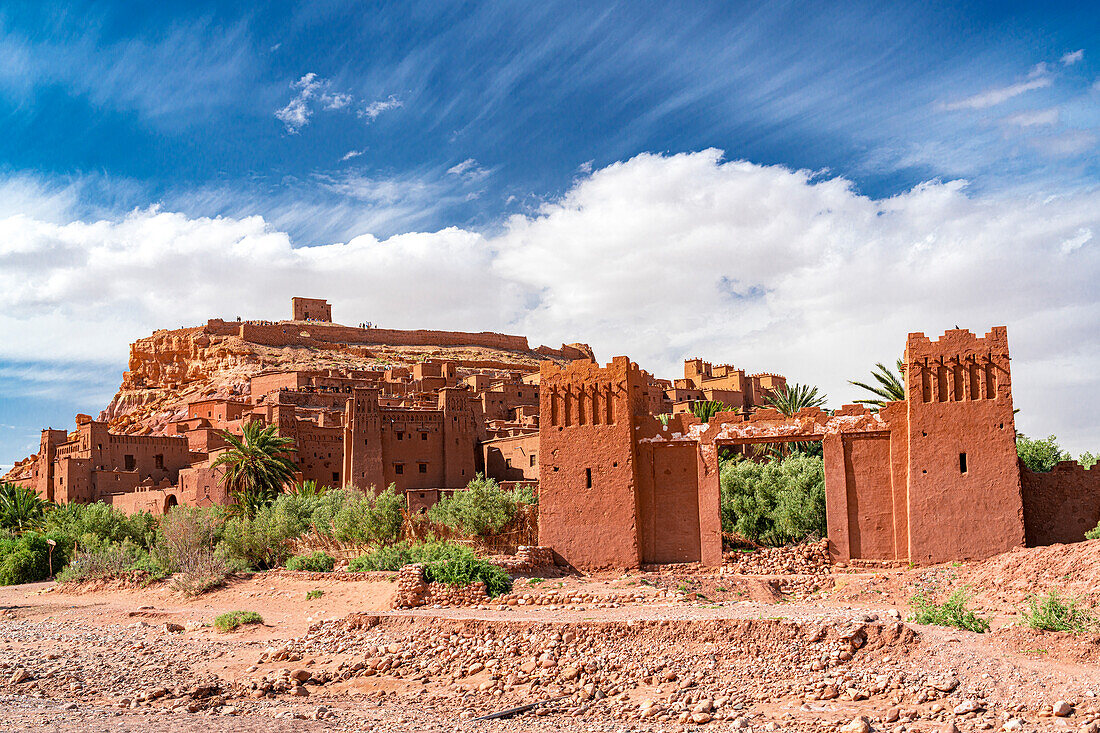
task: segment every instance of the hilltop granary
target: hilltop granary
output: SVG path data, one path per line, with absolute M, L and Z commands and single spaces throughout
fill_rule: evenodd
M 560 562 L 582 568 L 687 562 L 717 565 L 723 557 L 719 509 L 719 450 L 745 450 L 754 443 L 821 441 L 824 456 L 828 535 L 834 558 L 930 562 L 987 557 L 1018 545 L 1076 541 L 1100 520 L 1100 473 L 1067 462 L 1048 474 L 1032 474 L 1017 463 L 1007 333 L 1001 326 L 982 337 L 954 329 L 935 341 L 910 333 L 905 350 L 907 398 L 877 411 L 849 405 L 832 414 L 815 408 L 787 417 L 764 407 L 768 392 L 786 385 L 781 374 L 750 374 L 733 366 L 688 359 L 682 380 L 658 380 L 623 356 L 600 368 L 581 343 L 532 352 L 558 361 L 532 366 L 428 358 L 408 366 L 270 371 L 253 374 L 243 395 L 195 400 L 155 434 L 117 434 L 105 422 L 78 415 L 76 432 L 43 429 L 39 452 L 9 476 L 54 502 L 107 502 L 125 510 L 163 512 L 176 505 L 220 505 L 230 501 L 214 461 L 226 447 L 224 432 L 240 434 L 243 423 L 259 420 L 294 440 L 297 480 L 369 490 L 392 485 L 406 494 L 410 510 L 422 510 L 482 472 L 507 486 L 519 481 L 539 487 L 539 543 L 554 549 Z M 259 344 L 358 349 L 373 343 L 480 346 L 531 353 L 526 338 L 501 334 L 354 328 L 334 324 L 328 301 L 294 297 L 291 322 L 210 321 L 199 335 L 235 334 Z M 181 378 L 182 366 L 149 362 L 150 354 L 135 349 L 123 385 L 139 389 L 151 373 L 163 382 Z M 732 408 L 702 424 L 690 411 L 699 400 L 716 400 Z

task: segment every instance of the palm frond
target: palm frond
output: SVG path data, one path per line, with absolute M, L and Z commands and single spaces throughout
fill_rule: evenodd
M 882 363 L 877 363 L 870 374 L 878 384 L 874 385 L 865 382 L 849 380 L 849 384 L 864 390 L 875 396 L 854 400 L 858 404 L 870 405 L 881 409 L 887 402 L 896 401 L 902 401 L 906 399 L 906 390 L 904 382 L 905 366 L 904 360 L 899 358 L 896 363 L 897 372 L 893 371 Z

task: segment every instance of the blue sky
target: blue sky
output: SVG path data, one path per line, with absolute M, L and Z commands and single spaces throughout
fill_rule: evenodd
M 1100 13 L 1075 3 L 7 3 L 0 9 L 0 281 L 9 276 L 0 320 L 0 466 L 37 444 L 37 428 L 68 423 L 76 410 L 96 411 L 113 392 L 125 365 L 125 344 L 153 329 L 201 322 L 222 307 L 254 317 L 277 317 L 297 286 L 298 248 L 317 248 L 301 284 L 386 322 L 516 330 L 534 338 L 589 341 L 605 359 L 613 348 L 662 373 L 695 348 L 717 361 L 753 359 L 750 369 L 784 370 L 825 383 L 840 402 L 843 370 L 893 357 L 908 330 L 987 329 L 1002 311 L 1015 344 L 1034 350 L 1020 359 L 1035 376 L 1031 431 L 1064 433 L 1075 449 L 1100 448 L 1085 407 L 1058 409 L 1039 383 L 1064 374 L 1077 389 L 1095 372 L 1097 297 L 1073 276 L 1091 275 L 1097 265 L 1090 213 L 1100 176 Z M 840 269 L 829 292 L 795 310 L 778 298 L 812 264 L 827 278 L 839 255 L 824 242 L 835 241 L 847 257 L 881 244 L 886 260 L 913 257 L 947 225 L 961 245 L 933 253 L 964 274 L 968 251 L 976 273 L 970 297 L 960 297 L 965 280 L 929 281 L 911 302 L 890 308 L 907 320 L 890 324 L 882 343 L 866 334 L 880 322 L 837 293 L 851 282 Z M 396 263 L 445 241 L 452 268 L 406 289 L 434 288 L 454 277 L 470 284 L 474 307 L 459 294 L 396 305 L 394 296 L 372 300 L 360 281 L 342 281 L 316 262 L 357 253 L 355 263 Z M 614 276 L 584 283 L 559 259 L 599 255 L 591 265 L 619 272 L 636 259 L 677 258 L 723 226 L 732 235 L 694 253 L 693 269 L 655 271 L 646 285 Z M 713 275 L 718 303 L 742 315 L 666 321 L 660 298 Z M 782 246 L 769 237 L 790 217 L 788 240 L 818 227 L 815 213 L 797 207 L 807 191 L 827 201 L 813 204 L 844 214 L 796 254 L 805 259 L 774 268 L 765 263 Z M 127 251 L 126 262 L 182 253 L 160 282 L 119 267 L 92 275 L 91 253 Z M 683 215 L 663 229 L 665 238 L 629 229 L 630 201 L 660 212 L 666 205 Z M 742 228 L 719 211 L 693 212 L 691 196 L 773 213 L 772 221 Z M 821 347 L 790 339 L 826 313 L 821 327 L 835 334 L 847 356 L 817 364 Z M 267 246 L 283 266 L 263 268 L 245 259 L 225 282 L 217 251 L 247 246 L 253 256 Z M 1027 254 L 1049 245 L 1059 258 L 1048 274 L 1055 282 L 1035 283 Z M 635 310 L 620 313 L 586 294 L 604 287 L 628 300 L 645 291 Z M 879 231 L 863 214 L 904 212 L 905 225 Z M 978 246 L 983 220 L 1001 220 L 1003 240 Z M 1021 268 L 1017 276 L 981 272 L 983 262 Z M 1010 224 L 1011 213 L 1035 205 L 1033 218 Z M 629 231 L 637 248 L 624 255 L 616 244 Z M 711 229 L 691 229 L 713 212 Z

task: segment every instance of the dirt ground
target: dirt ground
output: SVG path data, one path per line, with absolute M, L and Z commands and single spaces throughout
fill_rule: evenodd
M 839 568 L 814 576 L 753 576 L 692 567 L 582 577 L 518 578 L 511 601 L 474 608 L 391 609 L 395 574 L 256 573 L 193 600 L 178 596 L 163 584 L 137 589 L 95 585 L 72 589 L 48 583 L 0 588 L 0 730 L 105 731 L 390 731 L 649 730 L 836 731 L 1068 731 L 1098 733 L 1100 716 L 1100 630 L 1080 635 L 1032 631 L 1021 624 L 1020 611 L 1028 595 L 1056 587 L 1095 608 L 1100 590 L 1100 541 L 1008 553 L 980 563 L 917 568 Z M 906 600 L 916 591 L 943 593 L 966 586 L 976 607 L 993 620 L 990 634 L 911 624 Z M 257 611 L 264 622 L 221 633 L 211 625 L 217 615 L 235 610 Z M 534 702 L 538 706 L 503 720 L 478 721 L 473 718 Z

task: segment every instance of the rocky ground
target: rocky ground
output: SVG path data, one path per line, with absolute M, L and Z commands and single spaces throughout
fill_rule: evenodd
M 1100 731 L 1100 636 L 1034 632 L 1021 626 L 1017 612 L 1027 592 L 1043 590 L 1043 577 L 1070 585 L 1088 580 L 1060 570 L 1068 562 L 1087 574 L 1100 557 L 1100 541 L 1064 548 L 1019 551 L 982 563 L 921 568 L 836 568 L 799 575 L 762 575 L 760 566 L 713 570 L 685 567 L 593 577 L 521 578 L 510 596 L 476 608 L 389 609 L 395 589 L 392 573 L 331 577 L 283 572 L 255 574 L 194 600 L 177 597 L 164 586 L 59 588 L 49 584 L 0 588 L 0 730 L 112 731 L 303 730 L 400 731 L 517 730 L 649 731 L 666 730 L 963 732 L 976 731 Z M 948 590 L 965 582 L 993 622 L 992 632 L 980 634 L 908 623 L 905 601 L 914 590 Z M 218 614 L 232 610 L 256 610 L 265 621 L 223 634 L 210 625 Z M 505 719 L 482 721 L 478 717 L 522 706 L 531 707 Z

